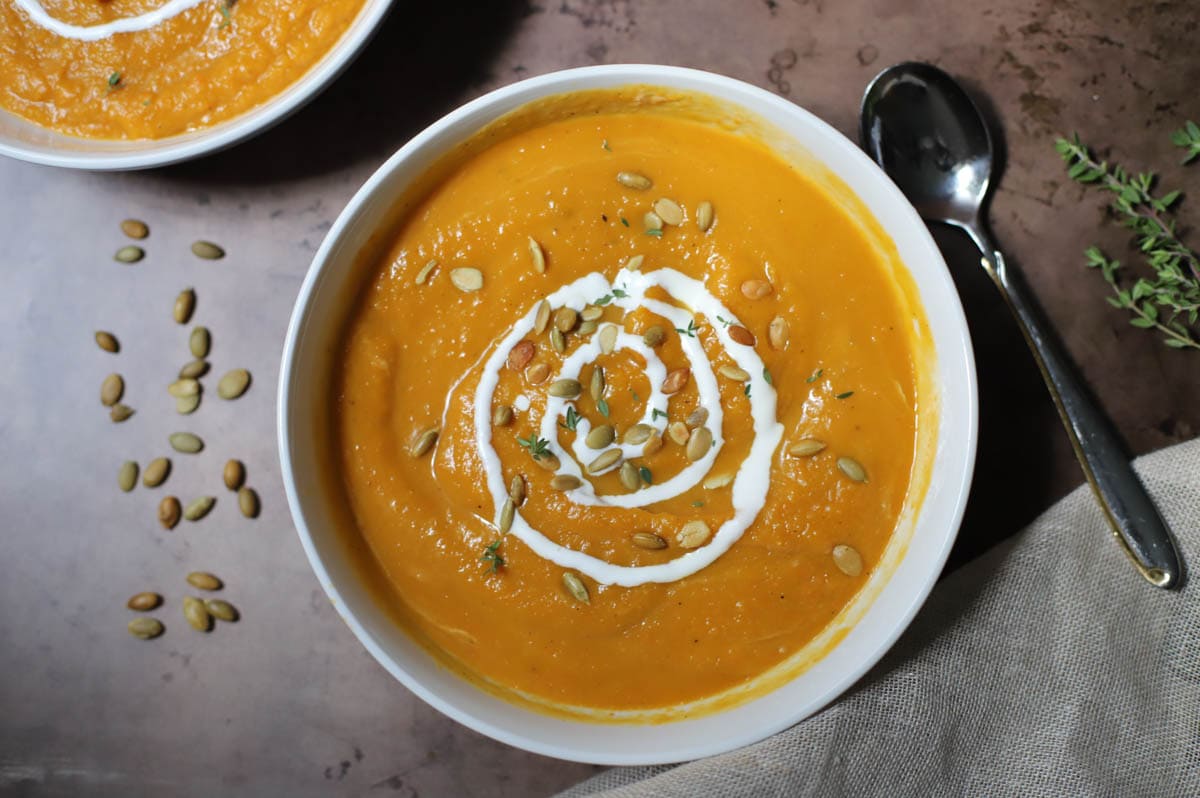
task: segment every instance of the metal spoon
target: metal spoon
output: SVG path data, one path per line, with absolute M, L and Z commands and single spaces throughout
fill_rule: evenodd
M 1091 397 L 1018 272 L 1005 261 L 987 230 L 984 212 L 993 164 L 993 146 L 984 118 L 962 88 L 949 75 L 926 63 L 903 63 L 884 70 L 868 85 L 862 102 L 860 133 L 865 150 L 881 165 L 926 221 L 947 223 L 965 231 L 982 253 L 981 263 L 1009 305 L 1045 379 L 1084 472 L 1116 535 L 1140 573 L 1153 584 L 1165 588 L 1177 586 L 1182 568 L 1168 528 L 1129 463 L 1120 440 L 1110 422 Z

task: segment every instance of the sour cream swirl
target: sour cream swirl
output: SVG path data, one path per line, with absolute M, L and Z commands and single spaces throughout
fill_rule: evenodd
M 108 38 L 115 34 L 142 31 L 151 28 L 188 10 L 201 4 L 207 0 L 170 0 L 159 7 L 141 14 L 94 25 L 83 26 L 66 23 L 51 16 L 38 0 L 14 0 L 15 4 L 26 12 L 34 23 L 62 37 L 83 41 L 97 41 Z

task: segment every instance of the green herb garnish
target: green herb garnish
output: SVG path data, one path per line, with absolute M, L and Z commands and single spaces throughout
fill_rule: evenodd
M 626 227 L 630 227 L 630 223 L 629 222 L 625 217 L 622 216 L 618 218 L 620 218 L 620 222 Z
M 694 501 L 693 503 L 692 501 L 692 506 L 697 508 L 705 506 L 703 501 Z
M 122 77 L 120 71 L 114 71 L 109 76 L 107 80 L 107 84 L 110 90 L 117 88 L 120 83 Z
M 634 390 L 630 388 L 629 392 L 635 402 L 640 402 L 641 398 L 638 393 Z
M 648 467 L 642 466 L 637 470 L 642 481 L 647 484 L 652 484 L 652 473 Z
M 647 236 L 648 235 L 661 238 L 663 234 L 663 229 L 650 229 L 645 231 Z
M 560 421 L 559 426 L 574 432 L 581 417 L 575 410 L 573 406 L 568 405 L 566 415 L 565 422 Z
M 723 326 L 728 327 L 732 324 L 732 321 L 725 319 L 719 315 L 716 316 L 717 321 L 723 325 Z
M 840 393 L 835 396 L 835 398 L 841 400 L 846 399 L 854 395 L 854 391 L 849 391 Z
M 751 385 L 748 381 L 744 387 L 743 391 L 746 397 L 749 398 L 751 397 Z
M 528 450 L 535 461 L 549 454 L 548 447 L 550 441 L 543 439 L 537 438 L 532 432 L 528 439 L 517 438 L 519 445 Z
M 823 368 L 818 368 L 806 379 L 806 383 L 813 383 L 822 376 L 823 372 Z
M 773 385 L 773 379 L 771 374 L 765 366 L 762 371 L 763 378 L 768 385 Z
M 608 404 L 605 399 L 602 398 L 596 401 L 597 408 L 601 414 L 607 418 L 610 414 L 610 409 Z
M 479 560 L 490 564 L 486 572 L 495 574 L 499 567 L 503 566 L 507 563 L 501 554 L 497 551 L 502 544 L 502 539 L 497 539 L 485 547 L 485 551 Z
M 218 7 L 223 17 L 223 20 L 218 27 L 220 30 L 231 24 L 231 18 L 232 0 L 227 0 Z
M 687 329 L 675 328 L 675 329 L 679 334 L 694 338 L 698 328 L 694 319 L 689 322 Z
M 662 411 L 656 408 L 652 408 L 652 422 L 656 420 L 660 417 L 667 418 L 669 413 Z

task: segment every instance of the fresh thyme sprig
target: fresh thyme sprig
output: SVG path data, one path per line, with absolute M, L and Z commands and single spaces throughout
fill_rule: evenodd
M 549 454 L 549 441 L 538 437 L 531 433 L 528 439 L 518 437 L 517 440 L 520 446 L 527 449 L 535 461 Z
M 1109 258 L 1096 246 L 1085 250 L 1086 265 L 1098 269 L 1114 293 L 1108 303 L 1132 313 L 1131 325 L 1142 328 L 1154 328 L 1164 335 L 1164 343 L 1171 348 L 1200 348 L 1200 257 L 1179 238 L 1173 214 L 1182 194 L 1176 190 L 1155 197 L 1156 174 L 1147 172 L 1131 175 L 1118 165 L 1096 160 L 1077 135 L 1070 139 L 1058 138 L 1055 148 L 1066 163 L 1068 176 L 1079 183 L 1104 189 L 1115 195 L 1110 206 L 1125 226 L 1134 231 L 1139 249 L 1154 272 L 1154 278 L 1138 277 L 1128 291 L 1122 287 L 1117 273 L 1121 262 Z M 1183 162 L 1187 163 L 1200 156 L 1200 127 L 1190 121 L 1172 135 L 1173 143 L 1186 151 Z
M 502 544 L 502 539 L 497 539 L 485 547 L 484 553 L 479 560 L 489 564 L 487 568 L 488 573 L 496 573 L 498 569 L 506 564 L 504 557 L 498 552 L 499 548 Z
M 560 421 L 558 426 L 571 431 L 575 431 L 581 417 L 575 410 L 573 406 L 568 405 L 566 415 L 565 421 Z

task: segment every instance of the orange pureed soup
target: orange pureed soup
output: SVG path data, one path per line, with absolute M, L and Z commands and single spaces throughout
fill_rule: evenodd
M 387 580 L 387 600 L 410 633 L 448 665 L 495 693 L 550 711 L 633 719 L 680 717 L 742 701 L 802 670 L 836 642 L 835 627 L 885 558 L 890 539 L 919 498 L 927 466 L 917 452 L 926 333 L 923 316 L 889 241 L 832 175 L 782 157 L 759 137 L 705 120 L 699 102 L 635 89 L 558 98 L 482 133 L 404 213 L 348 324 L 334 385 L 340 473 L 359 532 Z
M 62 133 L 93 139 L 155 139 L 211 126 L 263 104 L 299 79 L 337 43 L 363 6 L 365 0 L 203 0 L 178 14 L 137 31 L 119 32 L 92 42 L 66 35 L 36 21 L 16 0 L 0 0 L 0 108 Z M 39 0 L 50 18 L 81 29 L 139 17 L 165 6 L 168 0 Z

